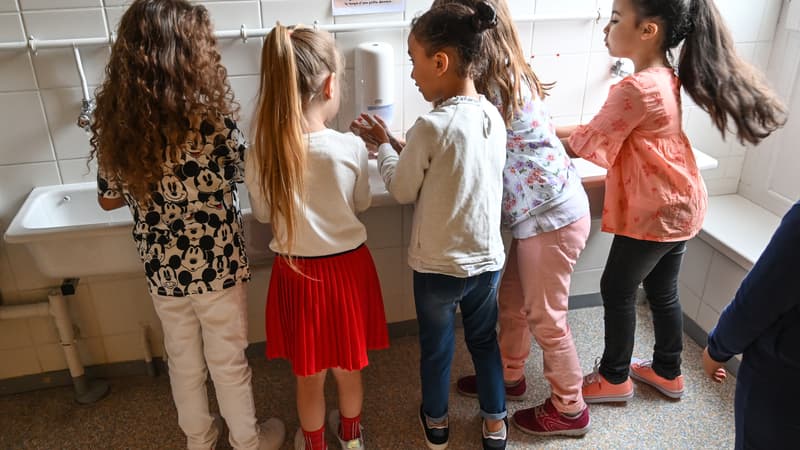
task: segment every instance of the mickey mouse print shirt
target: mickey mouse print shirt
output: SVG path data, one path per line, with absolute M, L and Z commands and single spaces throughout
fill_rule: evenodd
M 133 237 L 144 266 L 151 293 L 159 295 L 179 297 L 224 289 L 251 278 L 244 246 L 242 220 L 236 183 L 243 182 L 243 155 L 245 148 L 245 139 L 232 118 L 210 115 L 194 120 L 187 141 L 187 148 L 175 162 L 166 162 L 162 181 L 154 188 L 151 201 L 144 205 L 139 205 L 127 191 L 121 179 L 98 171 L 98 194 L 105 198 L 125 198 L 134 219 Z

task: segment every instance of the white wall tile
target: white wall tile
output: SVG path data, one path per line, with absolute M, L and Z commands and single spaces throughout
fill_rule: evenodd
M 36 88 L 36 83 L 34 75 L 33 68 L 28 52 L 24 51 L 0 51 L 0 92 L 18 91 L 31 90 Z
M 616 59 L 611 57 L 606 53 L 591 53 L 589 57 L 588 75 L 586 81 L 586 90 L 583 105 L 583 111 L 582 120 L 585 124 L 601 109 L 607 98 L 611 86 L 619 82 L 622 78 L 612 76 L 610 70 Z
M 433 0 L 406 0 L 405 5 L 405 13 L 404 15 L 406 20 L 410 20 L 428 10 L 433 2 Z
M 92 281 L 90 288 L 97 317 L 103 336 L 140 332 L 140 323 L 147 323 L 152 327 L 158 322 L 147 287 L 146 281 L 143 273 L 139 275 L 125 278 L 112 278 L 105 280 L 96 279 Z
M 336 34 L 336 47 L 345 58 L 346 68 L 354 68 L 355 51 L 356 47 L 365 42 L 385 42 L 392 46 L 394 53 L 394 63 L 398 67 L 408 59 L 406 47 L 406 35 L 402 30 L 398 29 L 388 29 L 390 30 L 376 31 L 340 32 Z
M 574 272 L 571 278 L 570 291 L 569 290 L 570 295 L 583 295 L 597 293 L 600 291 L 600 282 L 603 270 L 601 269 L 592 269 L 590 270 L 583 270 Z
M 713 157 L 721 157 L 728 156 L 730 149 L 730 143 L 724 140 L 720 132 L 713 123 L 709 115 L 699 108 L 690 108 L 684 112 L 688 117 L 687 126 L 685 131 L 693 146 L 699 150 Z
M 73 52 L 67 49 L 43 49 L 34 54 L 32 58 L 40 89 L 72 87 L 80 87 L 81 84 Z M 99 85 L 104 80 L 104 70 L 110 55 L 110 48 L 103 46 L 98 47 L 83 47 L 80 51 L 82 63 L 88 85 Z
M 54 89 L 40 90 L 41 93 L 48 125 L 57 159 L 71 159 L 88 157 L 91 146 L 89 141 L 90 135 L 82 129 L 77 126 L 76 122 L 81 110 L 83 95 L 80 88 L 65 88 L 63 89 Z
M 697 324 L 707 333 L 714 329 L 719 319 L 719 313 L 708 307 L 705 303 L 701 303 L 698 310 L 696 321 Z
M 17 296 L 17 289 L 5 247 L 5 242 L 0 239 L 0 303 L 7 305 L 11 298 Z M 7 223 L 0 223 L 0 232 L 4 233 L 7 227 Z
M 400 77 L 403 87 L 402 103 L 403 125 L 403 129 L 406 131 L 413 126 L 418 117 L 431 111 L 432 105 L 426 101 L 410 76 L 412 68 L 409 64 L 408 66 L 404 66 L 404 76 Z
M 23 7 L 22 17 L 28 34 L 40 40 L 96 37 L 108 37 L 102 8 L 65 10 L 53 10 L 25 12 Z
M 398 248 L 402 247 L 402 213 L 401 208 L 395 207 L 378 207 L 369 209 L 359 215 L 359 219 L 364 223 L 368 231 L 368 237 L 367 244 L 371 250 L 382 248 Z
M 261 267 L 251 267 L 251 280 L 247 285 L 248 325 L 248 342 L 265 342 L 265 315 L 266 301 L 271 271 L 271 266 Z
M 533 27 L 533 49 L 535 55 L 551 55 L 577 53 L 586 53 L 590 51 L 594 25 L 593 22 L 575 21 L 546 21 L 535 23 Z
M 96 181 L 96 160 L 92 160 L 87 167 L 88 158 L 77 158 L 79 159 L 59 160 L 58 165 L 62 177 L 63 183 L 67 184 L 70 183 L 91 182 Z
M 21 11 L 40 10 L 66 9 L 75 8 L 98 7 L 102 6 L 101 0 L 59 0 L 55 2 L 52 0 L 20 0 Z
M 557 1 L 547 0 L 538 0 L 536 3 L 535 13 L 538 15 L 559 15 L 582 14 L 586 14 L 591 13 L 596 10 L 596 0 L 561 0 Z
M 47 161 L 55 159 L 47 128 L 46 120 L 38 92 L 32 91 L 0 94 L 0 135 L 4 136 L 3 145 L 0 149 L 0 165 Z
M 327 2 L 312 0 L 292 0 L 288 1 L 261 1 L 261 8 L 262 26 L 266 28 L 273 27 L 278 20 L 284 25 L 304 24 L 310 26 L 316 21 L 322 24 L 327 24 L 334 23 L 334 19 L 331 11 L 331 3 Z
M 716 0 L 716 4 L 723 18 L 733 35 L 736 42 L 750 42 L 758 40 L 761 25 L 765 10 L 765 2 L 747 2 L 739 0 Z
M 612 234 L 606 233 L 600 231 L 601 225 L 601 220 L 593 220 L 591 224 L 590 234 L 587 240 L 586 245 L 577 262 L 574 268 L 575 271 L 582 271 L 594 269 L 601 269 L 604 267 L 613 238 Z
M 700 239 L 690 239 L 687 244 L 687 251 L 683 259 L 679 276 L 679 280 L 691 291 L 698 297 L 703 297 L 707 277 L 710 267 L 712 256 L 714 252 L 713 248 L 708 245 Z
M 260 80 L 259 75 L 249 75 L 243 76 L 230 77 L 229 81 L 234 92 L 236 99 L 240 106 L 240 117 L 237 125 L 245 134 L 250 142 L 253 136 L 252 121 L 255 110 Z
M 557 80 L 556 86 L 549 93 L 553 96 L 548 99 L 551 115 L 579 115 L 582 109 L 584 94 L 586 88 L 587 72 L 589 60 L 589 53 L 582 54 L 554 55 L 537 56 L 533 58 L 532 65 L 540 79 L 547 81 L 552 80 Z M 536 48 L 533 53 L 536 54 Z
M 0 350 L 16 349 L 30 347 L 34 345 L 28 326 L 27 319 L 8 319 L 3 321 L 0 327 Z
M 0 202 L 0 219 L 4 224 L 8 224 L 16 213 L 31 190 L 36 186 L 58 184 L 60 182 L 56 165 L 53 161 L 48 163 L 0 166 Z
M 4 361 L 0 366 L 0 379 L 12 378 L 41 372 L 41 368 L 34 347 L 22 348 L 6 350 L 0 350 L 0 361 Z
M 760 41 L 770 41 L 774 38 L 777 28 L 783 2 L 783 0 L 766 0 L 762 2 L 765 8 L 761 23 L 757 39 Z
M 18 11 L 16 0 L 0 0 L 0 12 L 14 12 Z
M 7 249 L 9 260 L 12 261 L 12 272 L 15 278 L 17 286 L 20 291 L 49 288 L 60 284 L 60 280 L 46 276 L 40 272 L 32 255 L 23 244 L 8 244 Z
M 696 321 L 701 302 L 700 298 L 696 295 L 681 281 L 679 283 L 679 295 L 681 307 L 684 313 L 689 317 Z
M 209 10 L 215 30 L 237 30 L 243 25 L 249 29 L 261 28 L 261 20 L 259 12 L 259 3 L 255 1 L 228 1 L 226 2 L 210 2 L 203 5 Z M 218 47 L 222 55 L 222 63 L 227 67 L 229 76 L 252 74 L 258 74 L 260 69 L 261 38 L 250 39 L 245 43 L 238 39 L 218 39 Z
M 28 90 L 37 88 L 36 87 L 32 65 L 27 50 L 17 50 L 15 51 L 7 50 L 5 51 L 0 51 L 0 92 L 9 91 Z M 23 31 L 21 17 L 19 14 L 0 14 L 0 42 L 18 42 L 25 41 L 25 34 Z
M 135 333 L 131 333 L 115 335 L 107 335 L 103 337 L 103 342 L 107 355 L 107 362 L 109 363 L 139 360 L 143 360 L 144 356 L 144 352 L 141 340 L 141 336 L 138 331 Z M 157 343 L 151 343 L 151 347 L 154 348 L 159 344 Z
M 746 274 L 745 270 L 737 264 L 718 252 L 714 252 L 711 262 L 705 289 L 702 299 L 703 303 L 707 305 L 718 313 L 722 311 L 733 298 Z
M 127 7 L 105 7 L 106 13 L 108 30 L 113 33 L 116 33 L 119 25 L 119 22 L 122 16 L 127 9 Z M 110 4 L 106 0 L 106 5 Z

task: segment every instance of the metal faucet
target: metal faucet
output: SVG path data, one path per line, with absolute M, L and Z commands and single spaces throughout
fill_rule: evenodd
M 616 62 L 611 66 L 610 71 L 611 75 L 617 77 L 625 77 L 631 74 L 627 69 L 626 71 L 625 65 L 621 58 L 616 60 Z
M 88 100 L 84 98 L 81 102 L 81 108 L 79 116 L 77 120 L 77 126 L 81 128 L 87 132 L 91 132 L 91 126 L 93 113 L 96 107 L 95 99 Z
M 81 58 L 80 52 L 77 46 L 73 46 L 73 51 L 78 73 L 80 79 L 83 96 L 81 104 L 81 108 L 79 116 L 76 124 L 86 132 L 91 132 L 92 115 L 96 107 L 95 101 L 90 94 Z

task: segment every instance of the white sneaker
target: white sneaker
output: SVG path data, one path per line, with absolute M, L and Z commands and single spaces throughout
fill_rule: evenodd
M 259 450 L 278 450 L 283 444 L 285 437 L 285 427 L 282 421 L 276 418 L 271 418 L 259 425 Z
M 330 413 L 328 417 L 328 425 L 330 430 L 332 430 L 341 446 L 342 450 L 364 450 L 365 448 L 363 431 L 363 427 L 359 423 L 360 437 L 358 438 L 347 441 L 342 440 L 338 433 L 340 421 L 340 414 L 338 410 L 334 409 Z

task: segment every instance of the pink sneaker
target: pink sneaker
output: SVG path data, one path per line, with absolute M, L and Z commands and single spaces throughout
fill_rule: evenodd
M 633 385 L 629 377 L 622 384 L 612 384 L 599 373 L 599 362 L 595 364 L 593 372 L 585 376 L 583 381 L 582 392 L 585 403 L 626 402 L 635 395 Z
M 553 405 L 549 398 L 544 403 L 533 408 L 523 409 L 516 412 L 513 416 L 513 423 L 523 432 L 534 435 L 549 435 L 582 436 L 590 430 L 591 424 L 588 408 L 584 408 L 577 417 L 570 417 L 559 412 Z
M 652 369 L 652 361 L 633 358 L 630 367 L 630 377 L 638 381 L 646 384 L 656 389 L 666 396 L 675 399 L 680 399 L 684 392 L 684 380 L 682 374 L 671 380 L 660 376 Z
M 475 374 L 459 378 L 456 384 L 457 392 L 465 396 L 472 397 L 477 397 L 477 383 Z M 506 400 L 515 400 L 513 401 L 523 400 L 526 390 L 526 381 L 524 375 L 522 378 L 512 385 L 505 385 Z

